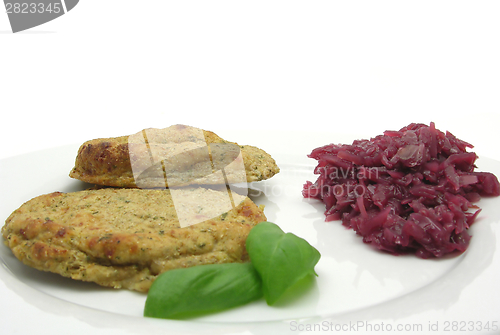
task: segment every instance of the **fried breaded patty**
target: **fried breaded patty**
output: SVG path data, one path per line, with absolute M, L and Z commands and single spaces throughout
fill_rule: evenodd
M 25 264 L 40 270 L 53 272 L 73 279 L 94 282 L 104 286 L 147 292 L 157 275 L 170 269 L 188 267 L 203 264 L 238 262 L 248 261 L 245 245 L 246 238 L 253 225 L 266 220 L 263 211 L 248 198 L 232 194 L 235 207 L 214 217 L 213 208 L 222 207 L 227 200 L 227 192 L 203 188 L 181 188 L 175 206 L 170 190 L 122 189 L 106 188 L 69 193 L 57 192 L 37 197 L 25 203 L 10 215 L 2 229 L 2 235 L 15 256 Z M 183 212 L 199 223 L 180 229 L 178 214 L 180 206 L 190 207 Z
M 273 158 L 262 149 L 247 145 L 240 145 L 224 140 L 212 132 L 193 127 L 182 125 L 176 125 L 163 129 L 146 129 L 134 135 L 90 140 L 81 145 L 78 151 L 74 167 L 70 173 L 70 177 L 94 184 L 119 187 L 128 187 L 151 188 L 179 186 L 197 184 L 217 184 L 261 181 L 270 178 L 279 172 L 279 168 Z

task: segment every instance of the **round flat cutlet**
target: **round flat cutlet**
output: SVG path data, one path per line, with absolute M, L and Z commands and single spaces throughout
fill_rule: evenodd
M 2 229 L 2 233 L 6 243 L 16 257 L 24 263 L 39 270 L 54 272 L 73 279 L 93 282 L 105 286 L 147 292 L 151 284 L 160 273 L 172 269 L 204 264 L 239 262 L 249 261 L 245 246 L 247 234 L 253 226 L 266 219 L 263 211 L 248 198 L 232 193 L 233 207 L 223 212 L 214 212 L 214 208 L 226 208 L 228 194 L 226 189 L 220 190 L 198 187 L 176 189 L 178 200 L 174 201 L 170 190 L 104 188 L 70 193 L 57 192 L 40 196 L 28 201 L 10 215 Z M 198 222 L 181 228 L 178 213 L 185 207 L 182 212 L 187 221 Z
M 242 145 L 224 140 L 212 132 L 193 127 L 182 125 L 175 125 L 164 129 L 150 128 L 129 136 L 95 139 L 86 142 L 81 145 L 78 151 L 74 166 L 69 175 L 73 178 L 97 185 L 120 187 L 154 188 L 193 185 L 209 185 L 224 184 L 216 172 L 224 169 L 228 183 L 254 182 L 268 179 L 280 172 L 279 168 L 273 158 L 262 149 L 248 145 Z

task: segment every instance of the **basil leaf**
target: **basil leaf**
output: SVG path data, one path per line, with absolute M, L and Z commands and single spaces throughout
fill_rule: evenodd
M 290 289 L 296 284 L 309 275 L 317 275 L 314 271 L 314 267 L 320 259 L 320 253 L 305 240 L 291 233 L 284 233 L 278 226 L 273 223 L 267 222 L 261 222 L 251 229 L 246 241 L 246 247 L 252 263 L 262 279 L 263 291 L 264 296 L 268 305 L 272 305 Z
M 170 270 L 163 273 L 154 281 L 148 293 L 144 310 L 144 316 L 162 318 L 180 319 L 197 316 L 242 305 L 262 297 L 262 283 L 258 274 L 250 263 L 229 263 L 225 264 L 218 264 L 200 265 L 188 268 Z

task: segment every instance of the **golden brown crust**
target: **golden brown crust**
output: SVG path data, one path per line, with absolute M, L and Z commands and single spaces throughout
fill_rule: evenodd
M 139 187 L 133 173 L 132 164 L 137 164 L 137 160 L 144 160 L 144 156 L 137 158 L 135 154 L 130 154 L 130 149 L 134 150 L 142 144 L 129 143 L 129 136 L 120 136 L 122 137 L 95 139 L 86 142 L 79 148 L 74 167 L 70 173 L 70 177 L 94 184 L 118 187 Z M 203 130 L 203 144 L 207 144 L 211 147 L 220 144 L 233 145 L 238 146 L 241 151 L 247 182 L 261 181 L 270 178 L 279 172 L 279 168 L 273 158 L 262 149 L 246 145 L 240 146 L 235 143 L 224 140 L 212 132 Z M 166 142 L 182 145 L 198 143 L 199 139 L 193 133 L 198 128 L 180 125 L 176 125 L 165 129 L 169 130 L 169 136 L 163 135 L 160 129 L 148 129 L 149 139 L 148 146 L 153 150 L 164 146 Z M 157 179 L 149 182 L 150 187 L 179 186 L 193 184 L 192 180 L 188 180 L 183 176 L 177 176 L 169 179 L 168 186 L 163 178 Z M 217 181 L 200 178 L 195 184 L 217 184 Z
M 245 248 L 246 235 L 254 225 L 267 219 L 262 210 L 248 198 L 233 194 L 233 198 L 241 202 L 232 210 L 212 218 L 208 207 L 208 198 L 222 199 L 223 192 L 201 188 L 187 188 L 183 190 L 186 199 L 192 199 L 199 210 L 195 215 L 204 221 L 181 229 L 169 190 L 120 189 L 106 188 L 69 193 L 57 192 L 37 197 L 27 202 L 9 216 L 2 230 L 3 236 L 16 257 L 24 263 L 40 270 L 54 272 L 73 279 L 95 282 L 100 285 L 146 292 L 158 274 L 171 269 L 211 263 L 243 262 L 248 260 Z

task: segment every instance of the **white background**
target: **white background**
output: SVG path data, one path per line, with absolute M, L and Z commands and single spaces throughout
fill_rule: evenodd
M 496 1 L 270 1 L 176 1 L 82 0 L 71 12 L 55 20 L 21 33 L 12 34 L 6 13 L 0 13 L 0 109 L 2 114 L 0 158 L 67 143 L 78 143 L 90 138 L 129 134 L 146 127 L 164 127 L 178 122 L 210 129 L 230 127 L 267 130 L 266 135 L 273 141 L 273 130 L 281 129 L 331 132 L 333 141 L 337 132 L 354 133 L 362 137 L 375 136 L 387 129 L 398 129 L 412 122 L 435 122 L 438 129 L 451 131 L 458 137 L 474 144 L 479 154 L 498 158 L 497 129 L 500 119 L 500 2 Z
M 309 149 L 308 141 L 316 132 L 331 134 L 331 142 L 337 142 L 345 134 L 368 138 L 389 129 L 396 130 L 413 122 L 429 123 L 433 121 L 440 130 L 448 130 L 458 137 L 475 145 L 478 155 L 500 160 L 498 129 L 500 120 L 500 1 L 252 1 L 82 0 L 73 10 L 56 20 L 23 32 L 12 34 L 6 13 L 0 12 L 0 159 L 95 138 L 128 135 L 148 127 L 163 128 L 178 122 L 224 133 L 224 129 L 255 131 L 254 143 L 264 148 L 267 142 L 280 142 L 280 132 L 293 132 L 305 156 Z M 299 153 L 292 144 L 280 143 L 284 152 Z M 19 323 L 23 318 L 1 312 L 3 322 L 11 318 Z M 80 332 L 96 332 L 95 328 L 79 323 Z M 30 313 L 40 314 L 37 308 L 29 308 Z M 432 310 L 423 321 L 431 320 Z M 2 311 L 8 310 L 2 298 Z

